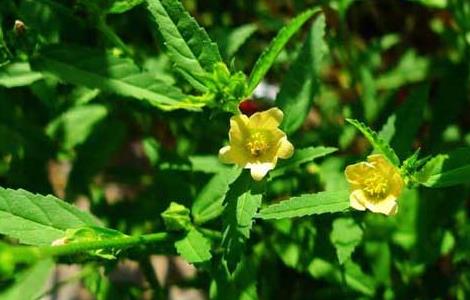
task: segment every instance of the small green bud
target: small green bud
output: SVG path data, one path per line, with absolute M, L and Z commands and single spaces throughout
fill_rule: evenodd
M 190 229 L 192 225 L 191 222 L 189 209 L 182 205 L 174 202 L 171 202 L 170 206 L 164 211 L 161 215 L 164 221 L 167 230 L 172 231 L 185 231 Z
M 227 67 L 224 63 L 217 63 L 214 65 L 214 69 L 213 71 L 214 75 L 214 79 L 217 83 L 221 84 L 225 84 L 229 82 L 230 78 L 230 73 Z

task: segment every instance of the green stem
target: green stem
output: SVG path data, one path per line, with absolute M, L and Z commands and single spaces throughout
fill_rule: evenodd
M 41 258 L 53 256 L 58 256 L 71 255 L 93 250 L 106 249 L 122 249 L 129 248 L 134 246 L 158 243 L 172 241 L 173 236 L 164 232 L 162 233 L 156 233 L 138 236 L 133 236 L 103 240 L 82 242 L 73 243 L 57 246 L 45 246 L 36 248 L 36 254 Z

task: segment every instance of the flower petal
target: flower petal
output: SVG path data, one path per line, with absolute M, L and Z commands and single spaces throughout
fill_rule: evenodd
M 371 211 L 373 212 L 380 213 L 390 216 L 390 215 L 394 215 L 396 214 L 398 209 L 398 205 L 396 199 L 392 194 L 385 199 L 376 203 L 370 202 L 366 203 L 366 207 Z
M 266 129 L 274 129 L 278 127 L 282 121 L 283 117 L 283 113 L 280 109 L 276 108 L 271 108 L 271 109 L 253 114 L 249 119 L 249 125 L 251 128 Z
M 219 158 L 222 163 L 233 163 L 243 167 L 248 163 L 245 153 L 243 153 L 243 149 L 241 149 L 236 146 L 225 146 L 219 150 Z
M 249 120 L 247 116 L 245 115 L 237 115 L 232 117 L 231 116 L 230 123 L 229 138 L 231 143 L 236 143 L 241 145 L 245 139 L 250 135 L 248 127 Z
M 362 204 L 365 197 L 363 194 L 364 193 L 360 190 L 354 190 L 350 195 L 350 199 L 349 197 L 350 202 L 350 206 L 355 209 L 363 211 L 366 210 L 366 207 Z
M 258 181 L 262 180 L 267 173 L 269 171 L 274 168 L 275 165 L 272 163 L 255 163 L 251 164 L 247 164 L 246 168 L 249 168 L 250 170 L 251 175 L 254 180 Z
M 219 160 L 223 163 L 234 163 L 232 156 L 231 150 L 231 146 L 225 146 L 219 150 Z
M 288 138 L 284 136 L 280 141 L 279 144 L 279 148 L 277 152 L 277 156 L 283 159 L 286 159 L 292 156 L 294 151 L 294 146 L 286 139 Z
M 372 167 L 369 163 L 365 162 L 360 162 L 355 164 L 347 166 L 345 170 L 345 174 L 347 181 L 351 184 L 356 185 L 360 185 L 360 184 L 367 176 Z

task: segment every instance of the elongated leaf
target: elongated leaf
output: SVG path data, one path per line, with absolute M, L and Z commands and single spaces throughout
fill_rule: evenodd
M 191 209 L 193 218 L 196 224 L 202 224 L 220 216 L 224 209 L 223 201 L 230 185 L 241 173 L 241 168 L 235 168 L 233 169 L 225 170 L 220 172 L 214 176 L 198 195 Z
M 345 211 L 349 206 L 349 191 L 344 191 L 324 192 L 302 195 L 298 197 L 294 197 L 269 206 L 260 210 L 257 217 L 264 219 L 277 219 L 299 217 L 315 214 L 331 213 Z
M 143 3 L 146 0 L 115 0 L 112 4 L 110 8 L 108 9 L 108 13 L 113 14 L 118 14 L 123 13 Z
M 470 183 L 470 148 L 467 147 L 459 149 L 447 154 L 441 154 L 428 161 L 416 176 L 418 182 L 428 187 L 444 187 L 466 183 Z
M 26 86 L 31 84 L 43 78 L 43 75 L 39 72 L 35 72 L 31 70 L 29 63 L 25 62 L 20 62 L 16 63 L 12 63 L 5 65 L 7 66 L 0 67 L 0 85 L 8 88 Z
M 61 115 L 49 124 L 46 130 L 47 134 L 56 138 L 61 138 L 63 145 L 66 149 L 71 149 L 85 141 L 91 132 L 94 125 L 104 118 L 108 112 L 106 107 L 102 105 L 87 105 L 85 106 L 81 106 L 75 107 Z
M 257 27 L 255 24 L 246 24 L 232 30 L 225 29 L 221 29 L 213 32 L 211 35 L 214 38 L 218 45 L 221 53 L 225 60 L 230 60 L 233 56 L 239 49 L 253 34 L 256 31 Z
M 340 264 L 344 264 L 348 260 L 349 260 L 353 252 L 357 245 L 361 242 L 362 238 L 363 232 L 359 225 L 351 218 L 337 218 L 333 223 L 330 239 L 336 249 L 338 259 Z
M 209 260 L 212 256 L 210 252 L 210 243 L 200 232 L 193 228 L 187 234 L 184 238 L 176 242 L 175 243 L 175 247 L 178 253 L 183 257 L 190 263 L 200 263 Z
M 270 172 L 270 177 L 275 177 L 283 174 L 287 169 L 294 168 L 304 163 L 310 162 L 317 158 L 322 157 L 337 151 L 337 148 L 331 147 L 325 147 L 321 146 L 319 147 L 310 147 L 302 149 L 296 150 L 293 156 L 287 160 L 280 162 L 276 168 L 276 169 Z
M 217 156 L 211 155 L 204 156 L 200 155 L 201 156 L 191 156 L 190 155 L 189 160 L 191 163 L 191 171 L 209 173 L 217 173 L 223 171 L 228 171 L 230 168 L 225 165 L 221 163 Z
M 356 127 L 369 141 L 371 143 L 375 150 L 381 153 L 394 165 L 398 166 L 400 161 L 394 150 L 385 142 L 380 138 L 378 134 L 364 124 L 356 120 L 352 119 L 346 119 L 349 123 Z
M 157 81 L 151 73 L 141 72 L 139 68 L 129 59 L 125 58 L 119 58 L 112 55 L 85 48 L 69 47 L 62 46 L 52 46 L 43 50 L 41 53 L 32 63 L 34 69 L 53 74 L 62 80 L 73 84 L 85 86 L 89 88 L 94 88 L 124 96 L 143 100 L 150 105 L 158 107 L 162 109 L 197 109 L 198 105 L 193 105 L 186 101 L 187 98 L 180 90 L 161 81 Z
M 398 155 L 402 159 L 410 154 L 414 140 L 423 120 L 424 110 L 429 91 L 429 85 L 423 85 L 413 90 L 402 105 L 398 109 L 396 113 L 395 133 L 390 143 L 394 150 Z
M 337 266 L 326 260 L 321 258 L 314 258 L 308 268 L 309 273 L 316 278 L 325 278 L 326 280 L 342 284 L 346 283 L 350 288 L 370 296 L 374 295 L 376 282 L 373 279 L 362 271 L 359 265 L 349 260 L 345 265 L 344 272 Z
M 224 258 L 231 273 L 240 261 L 245 242 L 249 238 L 254 218 L 258 209 L 261 205 L 262 196 L 261 191 L 262 183 L 258 183 L 254 182 L 249 174 L 245 172 L 231 185 L 225 199 L 227 206 L 224 213 L 224 234 L 222 244 L 225 247 Z
M 300 29 L 302 25 L 316 13 L 321 10 L 318 8 L 313 8 L 306 11 L 296 17 L 287 25 L 281 29 L 265 51 L 261 55 L 258 59 L 250 75 L 248 83 L 247 95 L 251 94 L 268 71 L 281 51 L 293 35 Z
M 40 261 L 30 268 L 20 273 L 12 286 L 0 293 L 0 299 L 5 300 L 21 300 L 38 299 L 38 298 L 44 290 L 44 288 L 46 281 L 52 272 L 54 264 L 51 259 L 48 259 Z
M 378 132 L 378 137 L 384 141 L 386 143 L 390 144 L 391 141 L 395 134 L 396 130 L 396 120 L 397 118 L 395 114 L 394 114 L 389 117 L 379 133 Z
M 324 40 L 325 30 L 325 18 L 323 14 L 317 17 L 311 28 L 302 49 L 294 62 L 288 71 L 282 84 L 276 102 L 279 107 L 283 111 L 285 116 L 281 127 L 289 134 L 295 132 L 303 123 L 309 111 L 315 97 L 319 90 L 319 82 L 318 78 L 322 60 L 328 48 Z
M 196 22 L 183 7 L 179 0 L 147 0 L 148 8 L 152 14 L 164 39 L 168 50 L 168 54 L 177 67 L 195 88 L 204 89 L 204 84 L 201 78 L 206 72 L 212 71 L 213 65 L 222 60 L 216 44 L 212 42 L 205 30 L 201 27 Z
M 45 196 L 34 194 L 24 190 L 16 190 L 0 188 L 0 233 L 18 239 L 21 243 L 33 245 L 49 245 L 55 240 L 63 237 L 67 229 L 82 227 L 88 225 L 99 226 L 97 220 L 91 215 L 51 195 Z

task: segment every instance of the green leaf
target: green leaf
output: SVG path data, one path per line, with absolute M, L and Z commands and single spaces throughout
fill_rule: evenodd
M 348 260 L 349 260 L 353 252 L 362 240 L 363 232 L 360 226 L 351 218 L 339 218 L 334 220 L 332 227 L 332 231 L 330 235 L 330 239 L 336 249 L 338 259 L 340 264 L 344 264 Z
M 295 151 L 293 156 L 287 160 L 281 161 L 278 165 L 274 170 L 270 172 L 270 177 L 275 177 L 283 174 L 286 170 L 297 167 L 302 164 L 313 161 L 314 159 L 322 157 L 337 151 L 337 148 L 320 146 L 318 147 L 311 147 L 300 149 Z
M 113 55 L 85 48 L 62 46 L 51 46 L 42 50 L 40 55 L 36 59 L 32 61 L 33 68 L 41 71 L 50 73 L 56 76 L 62 80 L 73 84 L 85 86 L 89 88 L 94 88 L 124 96 L 144 100 L 148 104 L 165 110 L 178 109 L 197 109 L 201 104 L 192 104 L 187 102 L 189 98 L 176 88 L 156 79 L 152 73 L 142 72 L 129 58 L 120 58 Z
M 199 263 L 204 262 L 210 260 L 212 256 L 210 252 L 210 243 L 200 232 L 193 228 L 187 234 L 184 238 L 176 242 L 175 243 L 175 247 L 178 253 L 190 263 Z
M 299 217 L 317 214 L 340 212 L 346 210 L 349 206 L 349 191 L 345 190 L 343 191 L 323 192 L 312 194 L 307 194 L 285 200 L 262 209 L 258 214 L 257 217 L 264 219 L 277 219 Z
M 400 158 L 404 158 L 409 154 L 419 129 L 422 123 L 424 110 L 429 93 L 429 85 L 423 85 L 411 91 L 410 95 L 406 98 L 405 102 L 400 106 L 396 112 L 395 133 L 389 144 L 391 145 Z
M 380 138 L 378 134 L 364 124 L 356 120 L 352 119 L 346 119 L 349 123 L 356 127 L 368 140 L 371 143 L 375 150 L 383 154 L 390 162 L 396 166 L 398 166 L 400 162 L 398 157 L 393 149 L 385 142 Z
M 204 155 L 206 156 L 200 155 L 194 155 L 196 156 L 191 156 L 190 155 L 189 160 L 191 164 L 191 171 L 195 172 L 214 173 L 218 173 L 224 171 L 228 171 L 230 168 L 226 165 L 222 164 L 217 156 L 211 155 Z
M 62 141 L 62 145 L 67 149 L 71 149 L 85 141 L 93 129 L 94 125 L 107 116 L 108 112 L 107 106 L 99 105 L 88 105 L 84 106 L 73 107 L 73 108 L 60 115 L 47 126 L 46 131 L 48 135 Z
M 257 285 L 258 268 L 260 263 L 258 259 L 251 257 L 243 257 L 235 270 L 231 275 L 225 264 L 222 263 L 214 264 L 211 273 L 213 280 L 210 288 L 209 299 L 220 300 L 258 300 Z
M 470 147 L 461 148 L 447 154 L 441 154 L 436 156 L 427 162 L 421 170 L 415 176 L 418 182 L 428 187 L 438 188 L 467 183 L 470 183 Z
M 73 206 L 51 195 L 45 196 L 31 193 L 22 189 L 16 190 L 0 188 L 0 233 L 19 240 L 21 243 L 33 245 L 49 245 L 54 241 L 64 236 L 67 229 L 77 228 L 89 225 L 99 226 L 98 222 L 91 214 L 84 212 Z
M 254 24 L 247 24 L 236 28 L 232 30 L 223 29 L 216 31 L 212 34 L 218 45 L 224 59 L 228 60 L 232 58 L 233 56 L 239 49 L 253 34 L 257 30 L 257 26 Z
M 375 292 L 375 283 L 373 279 L 362 271 L 360 266 L 349 260 L 345 265 L 344 272 L 337 266 L 321 258 L 314 258 L 308 268 L 309 273 L 315 278 L 324 278 L 329 281 L 335 282 L 338 284 L 342 284 L 346 283 L 347 286 L 366 295 L 372 296 Z
M 207 184 L 198 195 L 192 206 L 192 214 L 194 222 L 199 225 L 207 222 L 218 217 L 223 213 L 225 206 L 222 204 L 230 185 L 232 184 L 241 173 L 242 169 L 238 168 L 232 168 L 234 169 L 224 170 L 216 174 Z
M 245 242 L 249 239 L 254 217 L 261 204 L 262 198 L 261 189 L 264 183 L 254 182 L 248 172 L 245 172 L 231 185 L 225 199 L 227 206 L 224 212 L 224 230 L 222 244 L 225 249 L 224 258 L 231 273 L 235 269 L 241 258 Z
M 359 70 L 360 77 L 362 86 L 361 95 L 362 93 L 361 99 L 363 107 L 365 119 L 369 122 L 372 122 L 377 116 L 379 112 L 380 108 L 380 104 L 377 100 L 377 88 L 376 88 L 374 75 L 373 75 L 371 70 L 365 66 L 362 66 Z
M 320 8 L 314 8 L 306 11 L 296 17 L 287 25 L 280 30 L 275 38 L 271 42 L 267 49 L 263 52 L 256 62 L 250 75 L 248 82 L 247 96 L 251 94 L 268 71 L 279 54 L 293 35 L 301 28 L 303 24 L 311 18 L 315 13 L 320 11 Z
M 311 28 L 304 44 L 299 54 L 285 76 L 285 80 L 283 81 L 278 95 L 276 101 L 277 106 L 284 112 L 285 117 L 281 126 L 287 134 L 295 132 L 303 123 L 309 112 L 314 99 L 318 92 L 320 87 L 319 78 L 320 69 L 323 58 L 329 49 L 324 39 L 326 23 L 325 22 L 325 15 L 318 16 Z
M 30 268 L 25 270 L 19 274 L 13 285 L 0 293 L 0 299 L 5 300 L 20 300 L 39 299 L 44 290 L 45 285 L 47 280 L 51 274 L 54 266 L 54 262 L 50 259 L 46 259 L 39 262 Z
M 193 19 L 178 0 L 147 0 L 149 10 L 152 14 L 165 41 L 168 51 L 169 56 L 177 67 L 194 87 L 203 90 L 205 85 L 203 81 L 204 73 L 211 72 L 214 64 L 221 61 L 221 57 L 216 44 L 212 42 L 205 30 Z
M 391 141 L 395 134 L 396 130 L 395 126 L 397 118 L 395 114 L 394 114 L 389 117 L 379 133 L 378 132 L 378 137 L 384 141 L 386 143 L 390 144 Z
M 0 86 L 3 86 L 9 88 L 25 86 L 29 85 L 39 80 L 43 79 L 43 75 L 39 72 L 35 72 L 31 70 L 29 63 L 25 62 L 20 62 L 16 63 L 12 63 L 5 65 L 7 66 L 0 67 Z
M 107 13 L 112 14 L 118 14 L 123 13 L 143 3 L 146 0 L 114 0 L 112 4 Z

